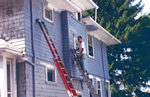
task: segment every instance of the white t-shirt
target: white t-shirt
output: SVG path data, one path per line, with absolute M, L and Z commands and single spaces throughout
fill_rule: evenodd
M 83 40 L 80 44 L 79 51 L 81 54 L 82 47 L 84 49 L 83 53 L 86 54 L 85 42 L 84 44 Z

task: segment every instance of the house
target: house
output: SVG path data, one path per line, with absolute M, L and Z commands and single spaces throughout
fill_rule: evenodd
M 100 97 L 111 97 L 110 92 L 110 77 L 108 72 L 107 53 L 107 46 L 112 45 L 118 44 L 121 42 L 118 40 L 96 22 L 96 14 L 94 19 L 90 17 L 83 17 L 83 12 L 94 8 L 97 14 L 98 6 L 91 0 L 0 0 L 0 97 L 69 97 L 63 83 L 59 75 L 52 58 L 53 58 L 40 28 L 36 21 L 37 18 L 45 22 L 48 29 L 58 51 L 72 80 L 74 86 L 79 97 L 91 97 L 90 92 L 87 86 L 79 72 L 78 68 L 73 63 L 71 50 L 78 46 L 77 39 L 79 35 L 83 37 L 83 42 L 84 40 L 87 47 L 87 62 L 86 66 L 90 77 L 97 92 Z

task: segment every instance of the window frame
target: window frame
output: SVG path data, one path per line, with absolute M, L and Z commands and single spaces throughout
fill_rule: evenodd
M 10 63 L 10 69 L 9 67 L 10 71 L 10 92 L 8 92 L 8 82 L 7 82 L 6 86 L 7 85 L 6 89 L 7 88 L 6 92 L 7 90 L 7 97 L 8 97 L 8 93 L 9 95 L 10 93 L 11 97 L 13 96 L 13 69 L 12 71 L 13 67 L 13 60 L 9 59 L 6 59 L 6 80 L 8 81 L 8 75 L 7 74 L 8 74 L 7 70 L 8 72 L 7 67 L 9 61 Z
M 110 85 L 110 81 L 108 80 L 106 80 L 106 84 L 108 84 L 108 97 L 111 97 Z M 106 86 L 105 87 L 106 89 Z
M 94 87 L 94 76 L 90 74 L 89 73 L 89 78 L 92 79 L 92 84 Z M 88 96 L 90 97 L 90 90 L 88 88 Z
M 76 42 L 77 41 L 78 41 L 78 37 L 76 36 L 74 36 L 74 49 L 77 49 Z M 78 43 L 79 43 L 80 42 L 78 42 Z M 79 45 L 80 47 L 80 44 Z
M 100 83 L 100 87 L 101 97 L 103 97 L 102 90 L 102 82 L 100 78 L 96 78 L 96 82 L 97 90 L 97 95 L 98 93 L 98 82 L 97 84 L 98 80 Z
M 94 54 L 95 56 L 94 51 L 94 44 L 93 37 L 95 36 L 88 34 L 87 35 L 87 49 L 88 53 L 87 51 L 89 57 L 92 58 L 94 58 Z M 92 43 L 93 51 L 93 55 L 92 57 L 89 53 L 89 48 L 88 44 L 89 46 L 88 41 L 88 35 L 92 37 Z
M 83 92 L 76 90 L 78 97 L 79 95 L 83 97 Z
M 52 83 L 56 84 L 57 82 L 57 75 L 56 68 L 54 66 L 50 65 L 51 66 L 47 65 L 46 66 L 46 82 L 48 83 Z M 48 70 L 54 70 L 54 74 L 56 75 L 54 75 L 55 79 L 54 80 L 56 81 L 48 81 Z
M 47 22 L 53 23 L 54 21 L 54 12 L 53 8 L 52 8 L 45 6 L 43 8 L 43 16 L 44 20 L 49 21 Z M 52 20 L 46 17 L 45 14 L 45 9 L 53 11 L 52 12 Z

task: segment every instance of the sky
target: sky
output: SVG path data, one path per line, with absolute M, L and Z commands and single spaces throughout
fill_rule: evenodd
M 144 5 L 144 6 L 143 10 L 139 13 L 137 17 L 139 17 L 145 14 L 146 14 L 150 13 L 150 0 L 142 0 L 142 5 Z M 132 4 L 134 5 L 140 1 L 141 0 L 134 0 L 136 1 Z

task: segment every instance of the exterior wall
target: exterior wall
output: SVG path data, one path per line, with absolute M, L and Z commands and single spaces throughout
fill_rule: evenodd
M 36 64 L 35 71 L 35 84 L 36 90 L 35 88 L 36 96 L 37 97 L 68 97 L 68 94 L 60 77 L 57 71 L 57 82 L 55 83 L 50 83 L 46 82 L 46 66 L 43 65 L 45 64 Z M 29 96 L 27 97 L 32 97 L 30 96 Z
M 24 8 L 23 4 L 24 0 L 0 0 L 0 38 L 8 41 L 13 40 L 13 41 L 17 40 L 15 46 L 19 48 L 22 52 L 22 48 L 24 48 L 24 41 L 23 43 L 25 35 L 24 32 Z M 19 44 L 19 45 L 16 44 L 20 43 Z
M 63 61 L 63 54 L 62 39 L 61 24 L 61 20 L 60 13 L 54 10 L 53 14 L 54 16 L 54 21 L 51 23 L 43 19 L 43 10 L 44 4 L 46 7 L 47 3 L 46 0 L 32 0 L 33 2 L 33 10 L 32 8 L 33 14 L 33 34 L 34 39 L 33 44 L 34 42 L 34 48 L 35 56 L 37 60 L 42 60 L 49 63 L 49 64 L 53 63 L 52 56 L 52 55 L 46 42 L 40 27 L 38 23 L 36 23 L 36 19 L 38 19 L 38 18 L 42 21 L 44 21 L 46 25 L 58 51 Z M 63 83 L 57 71 L 57 83 L 55 84 L 46 82 L 46 69 L 45 65 L 41 64 L 36 62 L 35 67 L 35 88 L 36 86 L 35 93 L 36 97 L 68 97 L 68 95 Z M 25 18 L 25 35 L 26 41 L 26 55 L 28 56 L 32 56 L 31 35 L 31 18 L 30 10 L 31 12 L 30 5 L 30 0 L 26 0 L 25 4 L 24 2 L 25 10 L 25 14 L 24 12 Z M 31 92 L 27 92 L 29 93 L 25 96 L 28 97 L 32 97 L 32 90 L 30 90 L 32 86 L 32 81 L 28 80 L 28 87 Z M 33 74 L 29 72 L 28 73 L 29 79 L 32 79 L 32 77 L 29 77 Z M 28 66 L 25 68 L 30 70 L 31 68 L 32 67 Z
M 61 57 L 64 62 L 68 72 L 71 77 L 82 78 L 76 65 L 72 64 L 71 53 L 72 55 L 71 50 L 73 49 L 74 45 L 74 38 L 80 35 L 81 36 L 83 37 L 83 41 L 85 41 L 85 45 L 87 45 L 87 37 L 86 30 L 84 24 L 78 21 L 72 17 L 71 13 L 70 13 L 66 11 L 60 13 L 54 10 L 54 22 L 51 23 L 44 20 L 43 17 L 43 9 L 44 5 L 48 5 L 47 4 L 46 0 L 32 0 L 33 7 L 32 12 L 33 10 L 33 21 L 32 19 L 33 25 L 33 36 L 34 50 L 36 59 L 45 61 L 50 64 L 52 63 L 53 65 L 52 55 L 48 47 L 39 25 L 39 24 L 36 23 L 36 19 L 38 18 L 43 21 L 44 21 L 46 25 L 58 51 Z M 0 0 L 0 12 L 2 12 L 2 14 L 0 14 L 0 38 L 2 38 L 6 40 L 8 40 L 16 46 L 20 48 L 20 49 L 25 48 L 26 54 L 26 56 L 30 56 L 30 60 L 33 55 L 32 54 L 32 45 L 31 32 L 32 34 L 31 27 L 30 0 L 25 0 L 25 2 L 22 1 L 24 0 L 15 0 L 11 1 L 7 0 Z M 55 84 L 47 83 L 46 80 L 46 66 L 40 63 L 36 62 L 36 63 L 33 71 L 33 66 L 27 63 L 19 64 L 17 65 L 18 87 L 18 97 L 33 97 L 35 92 L 36 97 L 68 97 L 68 95 L 60 77 L 57 71 L 57 83 Z M 100 41 L 94 37 L 94 58 L 89 58 L 88 56 L 87 63 L 87 68 L 89 73 L 102 79 L 104 78 L 102 62 L 101 45 L 101 41 Z M 82 83 L 81 81 L 73 79 L 73 83 L 75 87 L 77 90 L 82 92 L 83 93 L 83 97 L 88 97 L 89 95 L 87 86 L 85 82 Z M 104 43 L 102 48 L 103 56 L 103 62 L 105 66 L 104 68 L 105 74 L 106 79 L 109 79 L 108 69 L 107 62 L 107 51 L 106 46 Z M 33 80 L 35 79 L 35 91 L 34 88 L 34 84 Z M 102 82 L 103 86 L 104 88 L 104 82 L 103 84 Z M 96 87 L 96 84 L 93 85 Z
M 52 55 L 50 51 L 46 41 L 44 37 L 42 32 L 38 23 L 36 23 L 36 19 L 38 19 L 38 18 L 42 21 L 44 21 L 54 42 L 57 49 L 61 57 L 62 58 L 63 58 L 62 56 L 63 52 L 62 49 L 63 51 L 62 44 L 62 39 L 61 26 L 61 22 L 60 13 L 55 11 L 54 9 L 54 22 L 51 23 L 44 20 L 43 17 L 43 7 L 47 5 L 47 4 L 46 0 L 33 0 L 33 34 L 34 39 L 33 44 L 34 42 L 34 47 L 35 57 L 41 59 L 48 61 L 53 61 L 52 59 Z M 30 23 L 31 25 L 30 18 L 31 20 L 30 15 L 30 4 L 29 0 L 26 0 L 24 7 L 25 5 L 25 28 L 26 44 L 26 55 L 31 56 L 32 56 L 31 35 L 31 28 Z
M 74 38 L 80 36 L 82 36 L 83 40 L 85 43 L 86 47 L 87 47 L 87 40 L 87 36 L 84 24 L 83 24 L 72 17 L 71 13 L 65 11 L 61 13 L 62 23 L 63 42 L 63 52 L 64 62 L 69 73 L 71 77 L 76 78 L 82 78 L 78 69 L 75 64 L 73 64 L 71 57 L 72 55 L 71 50 L 74 49 Z M 106 45 L 99 40 L 97 38 L 93 37 L 94 49 L 94 58 L 89 57 L 88 54 L 87 48 L 86 48 L 87 53 L 87 60 L 86 67 L 88 71 L 91 75 L 93 75 L 93 82 L 95 89 L 97 89 L 96 78 L 98 78 L 102 80 L 101 82 L 102 88 L 102 97 L 105 97 L 105 90 L 104 79 L 110 80 L 109 79 L 108 67 L 107 58 L 107 49 Z M 80 80 L 73 80 L 74 85 L 77 90 L 82 92 L 83 93 L 83 97 L 89 97 L 89 91 L 85 82 L 83 82 L 83 88 L 79 89 L 80 86 L 81 88 L 81 84 Z M 105 72 L 105 77 L 104 75 Z M 77 85 L 78 87 L 75 86 Z
M 71 76 L 76 77 L 80 77 L 80 74 L 76 65 L 72 64 L 71 56 L 72 56 L 71 50 L 74 49 L 74 38 L 80 36 L 82 36 L 84 43 L 85 41 L 87 56 L 87 60 L 86 67 L 89 73 L 94 74 L 92 75 L 98 76 L 103 78 L 104 77 L 104 73 L 105 72 L 106 78 L 109 79 L 108 67 L 107 60 L 107 50 L 106 45 L 101 42 L 101 41 L 94 37 L 93 36 L 94 50 L 94 58 L 92 58 L 88 56 L 87 43 L 87 36 L 84 24 L 80 22 L 73 18 L 69 12 L 65 11 L 63 12 L 62 13 L 62 24 L 63 42 L 63 48 L 64 56 L 63 54 L 65 64 Z M 104 72 L 103 73 L 103 64 L 104 66 Z M 102 59 L 102 57 L 103 58 L 103 62 Z M 102 56 L 103 54 L 103 57 Z

